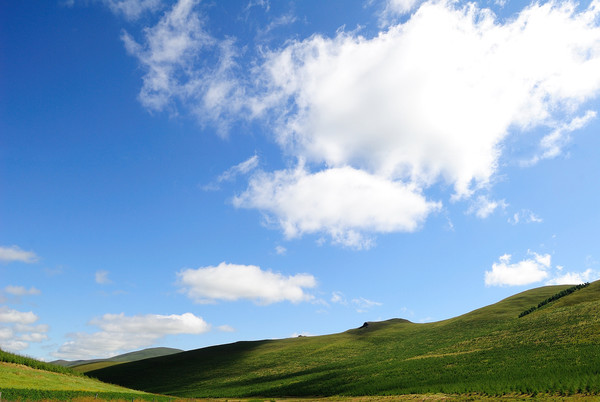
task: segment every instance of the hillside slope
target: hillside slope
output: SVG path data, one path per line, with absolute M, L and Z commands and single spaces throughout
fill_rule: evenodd
M 195 397 L 370 395 L 440 392 L 451 393 L 476 392 L 494 394 L 517 392 L 600 392 L 600 281 L 549 304 L 522 318 L 517 317 L 523 311 L 569 286 L 549 286 L 523 292 L 491 305 L 452 319 L 433 323 L 417 324 L 401 319 L 372 323 L 360 328 L 333 335 L 236 343 L 200 349 L 168 356 L 115 366 L 89 373 L 103 380 L 152 392 L 189 397 Z
M 129 400 L 133 398 L 151 400 L 164 400 L 168 398 L 129 389 L 119 386 L 104 383 L 94 379 L 75 373 L 68 369 L 2 351 L 0 351 L 0 392 L 3 400 L 63 400 L 86 396 L 98 396 L 102 399 L 114 399 Z
M 71 361 L 59 360 L 50 363 L 65 367 L 69 367 L 80 373 L 85 373 L 89 371 L 127 362 L 131 362 L 150 358 L 170 355 L 182 352 L 182 350 L 178 349 L 162 347 L 155 348 L 149 348 L 138 351 L 123 354 L 104 359 L 82 360 Z

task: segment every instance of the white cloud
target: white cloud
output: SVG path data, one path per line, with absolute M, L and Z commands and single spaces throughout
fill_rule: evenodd
M 503 285 L 514 286 L 525 285 L 541 281 L 549 276 L 549 270 L 551 266 L 551 258 L 550 254 L 541 255 L 530 251 L 527 253 L 533 257 L 511 264 L 511 255 L 505 254 L 499 258 L 499 262 L 493 264 L 491 271 L 485 271 L 485 282 L 486 286 L 505 286 Z
M 95 282 L 99 284 L 109 284 L 113 282 L 108 278 L 109 272 L 105 270 L 100 270 L 95 273 Z
M 30 342 L 41 342 L 47 339 L 48 326 L 43 324 L 39 325 L 30 325 L 38 321 L 38 316 L 32 312 L 23 312 L 8 308 L 7 306 L 0 306 L 0 348 L 7 351 L 18 352 L 28 348 Z
M 371 234 L 415 230 L 439 204 L 426 201 L 427 190 L 436 185 L 452 187 L 454 199 L 470 198 L 478 190 L 487 188 L 498 171 L 506 137 L 525 133 L 539 143 L 540 150 L 528 163 L 560 154 L 572 131 L 579 129 L 596 116 L 594 110 L 582 111 L 583 106 L 600 93 L 600 31 L 598 27 L 599 3 L 594 0 L 588 8 L 579 9 L 573 2 L 533 3 L 512 18 L 499 21 L 490 9 L 452 1 L 425 1 L 403 24 L 391 25 L 370 39 L 344 30 L 331 39 L 317 34 L 303 40 L 289 40 L 281 48 L 259 50 L 248 66 L 240 66 L 238 56 L 245 50 L 237 48 L 233 37 L 218 41 L 207 32 L 193 0 L 180 0 L 152 27 L 145 30 L 143 41 L 138 43 L 128 34 L 122 35 L 127 50 L 138 59 L 144 70 L 140 101 L 151 111 L 188 109 L 202 121 L 215 124 L 222 135 L 235 120 L 259 118 L 272 131 L 286 156 L 299 163 L 296 169 L 254 175 L 246 192 L 234 199 L 237 206 L 259 209 L 290 238 L 309 233 L 329 234 L 333 242 L 366 249 L 372 242 Z M 350 176 L 362 182 L 358 189 L 343 189 L 358 209 L 346 214 L 329 208 L 319 212 L 313 208 L 341 200 L 322 184 L 346 183 Z M 389 0 L 384 3 L 388 17 L 414 11 L 418 0 Z M 293 199 L 296 194 L 311 202 L 297 211 L 280 202 L 284 199 Z M 488 201 L 487 206 L 474 212 L 481 217 L 489 215 L 498 201 Z M 366 194 L 355 192 L 365 188 L 378 190 L 383 199 L 373 200 Z M 399 203 L 412 207 L 406 212 L 392 206 Z M 371 207 L 385 204 L 385 211 L 380 213 Z M 303 187 L 305 183 L 316 184 L 314 189 Z M 264 198 L 267 193 L 276 197 L 271 200 Z
M 544 220 L 531 211 L 526 209 L 521 210 L 521 211 L 514 213 L 512 217 L 508 219 L 508 222 L 514 225 L 521 223 L 540 223 Z
M 324 162 L 330 166 L 351 165 L 428 185 L 440 180 L 453 184 L 457 196 L 468 196 L 473 189 L 486 185 L 497 169 L 500 145 L 511 127 L 525 129 L 548 124 L 557 112 L 573 112 L 586 100 L 597 95 L 600 85 L 600 32 L 594 24 L 595 10 L 577 14 L 570 4 L 535 4 L 523 10 L 518 17 L 503 24 L 498 23 L 490 11 L 471 6 L 460 8 L 445 2 L 425 3 L 405 24 L 393 26 L 370 40 L 342 32 L 332 40 L 316 35 L 270 54 L 264 68 L 272 92 L 295 104 L 296 108 L 285 107 L 279 128 L 279 142 L 310 161 Z
M 600 273 L 595 271 L 591 269 L 588 269 L 582 272 L 569 272 L 562 275 L 555 277 L 545 283 L 549 285 L 578 284 L 595 281 L 595 280 L 600 279 Z
M 475 214 L 478 218 L 483 219 L 487 218 L 490 215 L 499 207 L 503 209 L 507 208 L 507 203 L 503 200 L 491 200 L 486 196 L 478 196 L 477 199 L 473 200 L 470 207 L 467 211 L 468 214 Z
M 16 262 L 33 263 L 39 260 L 37 256 L 34 252 L 21 250 L 18 246 L 14 245 L 12 246 L 0 246 L 0 262 L 8 263 L 12 262 Z
M 307 233 L 327 232 L 334 242 L 357 248 L 368 248 L 371 244 L 371 239 L 362 233 L 374 232 L 415 231 L 431 212 L 439 210 L 441 203 L 427 201 L 415 187 L 391 180 L 349 167 L 341 167 L 321 171 L 314 174 L 309 173 L 301 168 L 291 171 L 279 171 L 272 173 L 260 173 L 253 176 L 246 191 L 233 199 L 235 207 L 255 208 L 265 212 L 268 220 L 275 222 L 289 239 Z
M 218 182 L 227 181 L 231 180 L 238 175 L 243 174 L 247 174 L 258 166 L 259 160 L 258 156 L 254 155 L 248 159 L 230 168 L 221 174 L 217 179 Z
M 162 0 L 104 0 L 104 2 L 111 10 L 115 14 L 121 15 L 130 20 L 136 20 L 143 14 L 147 12 L 154 12 L 159 10 L 162 6 Z
M 313 296 L 305 292 L 305 288 L 313 288 L 317 285 L 315 277 L 308 274 L 298 274 L 291 276 L 285 276 L 281 274 L 262 270 L 259 266 L 228 264 L 223 262 L 217 266 L 202 267 L 197 269 L 185 269 L 177 274 L 180 286 L 189 297 L 199 303 L 210 303 L 219 300 L 233 301 L 241 299 L 248 299 L 264 305 L 288 300 L 294 303 L 311 300 Z
M 11 323 L 30 324 L 36 322 L 39 318 L 32 312 L 22 312 L 12 309 L 11 309 L 6 306 L 0 306 L 0 323 Z
M 237 66 L 235 60 L 238 54 L 233 37 L 218 42 L 204 28 L 203 20 L 196 8 L 199 0 L 179 0 L 170 10 L 166 12 L 155 26 L 144 30 L 144 41 L 141 45 L 128 33 L 123 33 L 122 39 L 128 52 L 137 58 L 145 71 L 142 88 L 138 98 L 144 106 L 153 112 L 167 110 L 176 115 L 179 104 L 189 109 L 203 122 L 209 121 L 216 125 L 222 135 L 227 133 L 230 120 L 240 117 L 245 102 L 243 91 L 234 72 Z M 216 60 L 210 68 L 207 58 Z
M 333 303 L 337 303 L 345 305 L 347 302 L 342 292 L 336 291 L 335 290 L 332 294 L 330 301 Z
M 287 253 L 287 249 L 284 247 L 279 245 L 275 247 L 276 254 L 279 255 L 285 255 Z
M 583 116 L 573 118 L 570 122 L 562 124 L 550 133 L 544 136 L 540 141 L 540 152 L 528 160 L 521 163 L 524 166 L 530 166 L 535 164 L 541 160 L 554 158 L 560 155 L 564 146 L 571 140 L 569 134 L 574 131 L 582 128 L 595 118 L 597 114 L 595 111 L 588 110 Z
M 382 25 L 388 25 L 390 21 L 396 17 L 404 15 L 408 13 L 414 9 L 419 2 L 419 0 L 386 0 L 385 7 L 380 16 L 381 21 Z
M 357 310 L 356 311 L 360 313 L 362 313 L 367 312 L 370 308 L 383 305 L 382 304 L 382 303 L 369 300 L 362 297 L 358 298 L 356 298 L 352 300 L 352 304 L 356 305 Z
M 128 316 L 121 314 L 106 314 L 100 318 L 93 319 L 90 324 L 99 327 L 101 331 L 93 333 L 76 333 L 69 336 L 73 339 L 63 344 L 55 354 L 58 357 L 68 359 L 81 359 L 95 357 L 104 357 L 153 345 L 156 341 L 167 335 L 178 334 L 201 334 L 210 330 L 210 326 L 201 318 L 191 313 L 187 313 L 180 315 L 158 315 L 150 314 L 146 315 Z
M 4 291 L 8 294 L 15 296 L 37 295 L 41 294 L 40 290 L 39 290 L 34 287 L 29 288 L 31 289 L 26 289 L 25 287 L 19 286 L 8 286 L 4 288 Z
M 219 329 L 217 330 L 224 332 L 235 332 L 235 329 L 232 327 L 228 325 L 222 325 L 216 328 Z
M 231 167 L 222 173 L 217 177 L 216 181 L 202 187 L 206 191 L 219 190 L 219 184 L 226 181 L 231 181 L 235 179 L 238 175 L 243 175 L 247 174 L 253 170 L 258 166 L 259 160 L 258 155 L 254 155 L 248 159 L 238 164 Z

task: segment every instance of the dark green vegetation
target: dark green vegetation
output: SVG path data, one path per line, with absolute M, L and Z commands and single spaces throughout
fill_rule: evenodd
M 122 363 L 136 361 L 155 357 L 171 355 L 173 354 L 183 352 L 179 349 L 160 347 L 156 348 L 150 348 L 134 352 L 124 354 L 105 359 L 83 360 L 69 361 L 61 360 L 53 361 L 52 363 L 60 366 L 69 367 L 78 372 L 82 373 Z
M 576 291 L 584 288 L 590 285 L 589 281 L 588 283 L 579 284 L 563 290 L 546 299 L 541 302 L 536 306 L 533 306 L 526 310 L 522 312 L 519 316 L 519 318 L 531 313 L 536 310 L 544 306 L 549 303 L 553 302 Z
M 352 395 L 386 395 L 416 393 L 423 394 L 430 393 L 463 394 L 471 392 L 488 395 L 549 393 L 554 394 L 600 394 L 600 282 L 595 282 L 587 287 L 553 302 L 533 313 L 518 319 L 520 312 L 570 287 L 566 286 L 549 286 L 524 292 L 494 304 L 455 318 L 434 323 L 418 324 L 399 319 L 369 323 L 364 327 L 333 335 L 237 343 L 200 349 L 167 356 L 114 366 L 88 373 L 103 380 L 146 391 L 185 397 L 254 397 Z
M 0 351 L 0 390 L 2 400 L 6 401 L 27 400 L 31 401 L 38 400 L 71 400 L 75 398 L 97 398 L 108 400 L 116 399 L 125 400 L 149 400 L 167 401 L 169 398 L 136 391 L 118 386 L 103 383 L 99 381 L 74 372 L 70 369 L 52 364 L 41 362 L 34 359 Z

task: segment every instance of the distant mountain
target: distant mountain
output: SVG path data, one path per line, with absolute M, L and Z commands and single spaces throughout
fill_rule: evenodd
M 543 393 L 557 395 L 578 393 L 600 395 L 600 281 L 560 298 L 554 298 L 571 286 L 548 286 L 526 291 L 461 316 L 439 322 L 420 324 L 398 319 L 380 322 L 368 322 L 358 328 L 332 335 L 236 343 L 204 348 L 100 369 L 87 373 L 104 381 L 146 391 L 183 397 L 307 397 L 341 395 L 455 394 L 498 395 Z M 456 288 L 455 293 L 464 299 L 469 295 L 469 288 Z M 527 315 L 518 317 L 523 312 L 541 304 Z
M 79 372 L 84 373 L 88 371 L 111 366 L 117 364 L 128 362 L 132 362 L 150 358 L 172 355 L 178 353 L 183 352 L 183 350 L 163 347 L 159 347 L 155 348 L 150 348 L 118 355 L 110 358 L 104 359 L 80 360 L 71 361 L 61 360 L 57 360 L 50 363 L 65 367 L 69 367 Z

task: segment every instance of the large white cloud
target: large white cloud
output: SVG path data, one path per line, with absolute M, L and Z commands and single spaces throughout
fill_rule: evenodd
M 150 314 L 146 315 L 128 316 L 121 314 L 106 314 L 100 318 L 93 319 L 90 324 L 98 327 L 102 330 L 94 333 L 77 333 L 69 335 L 72 339 L 63 344 L 55 354 L 58 357 L 68 359 L 79 359 L 95 357 L 104 357 L 153 345 L 158 339 L 171 334 L 201 334 L 210 330 L 210 326 L 201 318 L 191 313 L 186 313 L 179 315 L 158 315 Z
M 267 218 L 276 221 L 289 239 L 307 233 L 327 232 L 337 242 L 350 246 L 361 248 L 370 246 L 370 238 L 362 234 L 366 232 L 415 231 L 430 213 L 439 209 L 442 204 L 428 201 L 416 187 L 349 167 L 339 167 L 320 171 L 312 174 L 301 168 L 291 171 L 286 170 L 255 175 L 250 181 L 248 189 L 234 199 L 234 205 L 247 208 L 255 208 L 267 212 Z
M 552 126 L 560 112 L 567 113 L 566 120 L 577 118 L 578 107 L 600 90 L 600 31 L 594 22 L 598 10 L 593 7 L 578 15 L 571 3 L 533 5 L 523 10 L 515 19 L 503 24 L 496 21 L 492 13 L 472 5 L 461 8 L 445 2 L 431 2 L 423 5 L 405 24 L 393 26 L 371 39 L 344 33 L 330 39 L 318 35 L 272 52 L 264 65 L 265 81 L 270 93 L 285 99 L 279 130 L 281 144 L 295 154 L 316 162 L 324 162 L 331 166 L 342 166 L 347 164 L 426 185 L 442 180 L 453 185 L 457 196 L 467 196 L 473 189 L 487 184 L 497 168 L 501 142 L 512 127 L 526 129 L 541 125 Z M 297 107 L 288 108 L 290 101 Z
M 522 142 L 536 141 L 537 151 L 521 163 L 526 166 L 561 154 L 572 132 L 584 126 L 597 115 L 585 105 L 600 92 L 600 30 L 598 26 L 600 0 L 593 0 L 588 7 L 578 8 L 574 1 L 534 3 L 508 19 L 500 21 L 490 10 L 455 1 L 426 1 L 403 23 L 385 27 L 378 35 L 366 39 L 357 32 L 341 32 L 331 38 L 316 34 L 307 39 L 286 41 L 280 48 L 260 48 L 250 65 L 241 66 L 234 38 L 219 40 L 207 34 L 194 0 L 179 0 L 154 27 L 146 29 L 141 43 L 124 33 L 123 39 L 129 52 L 138 58 L 145 71 L 140 99 L 151 111 L 183 107 L 225 132 L 232 119 L 261 118 L 294 166 L 290 170 L 255 174 L 246 192 L 237 197 L 234 205 L 262 210 L 290 237 L 319 232 L 329 234 L 334 242 L 365 248 L 371 232 L 411 231 L 441 204 L 425 200 L 433 186 L 452 187 L 454 199 L 466 198 L 491 186 L 500 164 L 505 138 L 526 133 Z M 350 198 L 358 210 L 326 208 L 322 211 L 303 206 L 297 213 L 280 202 L 300 194 L 314 206 L 328 206 L 322 197 L 324 181 L 347 180 L 351 176 L 362 183 L 356 189 L 375 189 L 387 199 L 374 201 L 369 194 L 354 193 Z M 387 0 L 384 14 L 389 17 L 413 10 L 419 1 Z M 267 201 L 257 184 L 264 184 L 276 199 Z M 392 204 L 416 206 L 414 215 Z M 492 203 L 478 212 L 481 217 L 488 216 Z M 373 213 L 374 205 L 386 205 L 382 212 Z M 324 199 L 336 201 L 329 190 Z M 383 213 L 390 223 L 384 224 Z
M 261 304 L 268 304 L 285 301 L 296 303 L 311 300 L 313 296 L 305 292 L 305 288 L 312 288 L 316 286 L 316 279 L 310 274 L 298 274 L 291 276 L 284 276 L 283 274 L 262 270 L 259 266 L 230 264 L 223 262 L 217 266 L 202 267 L 197 269 L 186 269 L 178 272 L 178 279 L 183 291 L 191 298 L 200 303 L 209 303 L 219 300 L 233 301 L 241 299 L 249 299 Z

